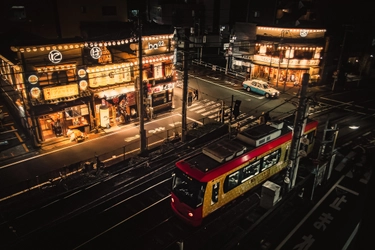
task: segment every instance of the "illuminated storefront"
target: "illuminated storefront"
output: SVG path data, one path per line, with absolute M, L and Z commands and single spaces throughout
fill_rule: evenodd
M 253 53 L 236 53 L 234 57 L 233 64 L 234 69 L 238 71 L 247 72 L 249 78 L 261 78 L 270 82 L 275 85 L 287 83 L 300 84 L 304 73 L 309 73 L 311 81 L 318 81 L 320 77 L 320 63 L 322 59 L 325 29 L 293 29 L 266 27 L 259 26 L 256 30 L 257 38 L 253 47 Z
M 87 133 L 98 127 L 107 127 L 130 122 L 138 117 L 137 111 L 139 88 L 136 80 L 139 76 L 137 39 L 132 38 L 112 41 L 97 41 L 55 44 L 32 46 L 12 46 L 11 50 L 19 57 L 19 64 L 13 64 L 4 57 L 0 57 L 0 70 L 4 80 L 15 90 L 17 98 L 13 100 L 18 108 L 20 116 L 24 118 L 24 126 L 34 135 L 37 142 L 42 142 L 55 137 L 66 136 L 67 129 L 77 129 Z M 153 107 L 155 111 L 172 107 L 173 91 L 173 82 L 175 73 L 172 62 L 174 49 L 171 35 L 143 36 L 143 87 L 148 89 L 145 104 Z

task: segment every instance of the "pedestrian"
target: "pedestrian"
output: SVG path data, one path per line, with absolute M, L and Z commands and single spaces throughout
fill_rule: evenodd
M 194 90 L 194 99 L 197 100 L 198 100 L 198 90 L 196 90 L 198 89 Z

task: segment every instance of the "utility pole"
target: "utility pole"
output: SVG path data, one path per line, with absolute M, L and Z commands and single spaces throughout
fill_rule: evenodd
M 138 38 L 138 57 L 139 63 L 138 61 L 139 69 L 139 80 L 137 84 L 138 85 L 139 97 L 139 103 L 138 108 L 139 120 L 140 142 L 140 154 L 143 155 L 147 154 L 147 143 L 146 132 L 144 128 L 144 102 L 143 97 L 144 99 L 143 86 L 143 73 L 142 52 L 142 25 L 140 17 L 138 19 L 138 33 L 139 31 Z
M 287 79 L 288 75 L 289 63 L 291 51 L 291 47 L 289 45 L 289 54 L 287 55 L 287 52 L 285 56 L 287 56 L 287 60 L 286 74 L 283 88 L 283 92 L 285 92 L 286 88 Z
M 190 30 L 189 28 L 185 28 L 184 44 L 183 59 L 183 93 L 182 114 L 182 142 L 186 142 L 187 124 L 187 109 L 188 89 L 188 60 L 189 62 L 188 54 L 190 43 Z
M 332 87 L 332 91 L 334 91 L 335 90 L 336 82 L 341 79 L 342 72 L 340 73 L 343 57 L 346 41 L 348 29 L 346 28 L 350 25 L 345 25 L 345 29 L 343 41 L 341 46 L 341 50 L 338 62 L 337 69 L 337 74 L 335 79 L 334 80 Z
M 308 106 L 307 98 L 306 94 L 307 92 L 307 88 L 310 76 L 308 73 L 304 73 L 303 75 L 301 91 L 300 90 L 299 104 L 295 118 L 294 122 L 293 135 L 289 159 L 289 166 L 287 167 L 287 171 L 286 176 L 284 180 L 284 184 L 286 184 L 287 192 L 294 188 L 297 176 L 300 158 L 303 157 L 303 152 L 299 151 L 300 147 L 301 139 L 303 135 L 306 123 Z

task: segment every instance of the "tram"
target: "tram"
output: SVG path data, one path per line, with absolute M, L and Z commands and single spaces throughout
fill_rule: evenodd
M 226 204 L 247 192 L 256 186 L 264 182 L 287 167 L 292 138 L 293 122 L 290 118 L 279 121 L 255 126 L 238 133 L 235 139 L 224 139 L 204 147 L 201 152 L 186 159 L 179 161 L 175 164 L 176 168 L 173 174 L 171 198 L 171 206 L 176 215 L 191 226 L 200 226 L 203 219 Z M 308 155 L 313 149 L 318 125 L 316 121 L 308 119 L 305 126 L 300 150 L 304 150 Z

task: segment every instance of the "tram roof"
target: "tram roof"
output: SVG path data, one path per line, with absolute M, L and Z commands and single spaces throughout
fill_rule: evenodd
M 180 169 L 199 181 L 206 182 L 211 180 L 252 159 L 274 148 L 275 148 L 292 139 L 292 125 L 294 122 L 294 117 L 289 117 L 283 120 L 282 128 L 280 130 L 280 135 L 276 138 L 266 143 L 259 146 L 254 146 L 247 143 L 243 140 L 237 138 L 230 141 L 232 147 L 241 148 L 241 147 L 245 148 L 244 153 L 239 156 L 235 156 L 227 161 L 221 162 L 216 158 L 211 157 L 202 152 L 181 161 L 176 164 Z M 267 134 L 275 129 L 268 129 L 269 131 L 263 126 L 258 126 L 244 131 L 244 134 L 253 134 L 256 136 Z M 308 119 L 305 129 L 307 131 L 317 126 L 317 122 L 313 122 L 312 120 Z M 214 148 L 223 141 L 220 141 L 210 145 L 208 145 Z M 251 130 L 258 130 L 258 132 L 251 132 Z M 226 145 L 228 139 L 224 140 Z

